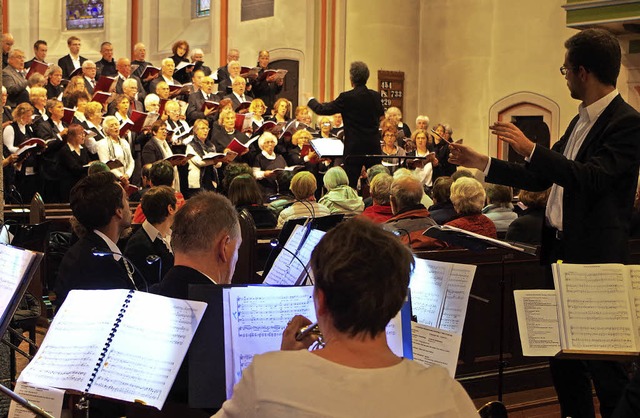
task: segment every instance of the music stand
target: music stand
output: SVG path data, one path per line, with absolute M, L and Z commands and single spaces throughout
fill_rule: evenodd
M 464 248 L 473 251 L 483 251 L 494 246 L 508 251 L 501 256 L 501 275 L 499 283 L 500 295 L 500 316 L 499 339 L 498 383 L 498 401 L 502 402 L 503 395 L 504 375 L 504 370 L 506 363 L 504 360 L 504 327 L 506 297 L 505 292 L 505 265 L 507 259 L 512 259 L 515 253 L 523 253 L 535 256 L 537 255 L 537 247 L 522 243 L 507 242 L 496 239 L 490 238 L 454 227 L 446 226 L 433 226 L 424 231 L 423 235 L 443 241 L 451 245 Z

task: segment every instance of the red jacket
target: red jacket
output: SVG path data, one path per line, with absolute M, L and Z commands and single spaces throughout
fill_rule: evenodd
M 376 223 L 383 223 L 393 217 L 393 214 L 390 205 L 383 205 L 373 204 L 372 206 L 368 207 L 363 211 L 361 215 L 370 219 Z

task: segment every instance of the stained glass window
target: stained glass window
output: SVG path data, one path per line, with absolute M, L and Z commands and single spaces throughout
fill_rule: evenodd
M 197 18 L 210 16 L 211 2 L 211 0 L 195 0 L 195 17 Z
M 89 29 L 102 29 L 104 26 L 104 0 L 66 0 L 66 8 L 65 12 L 66 26 L 66 30 Z

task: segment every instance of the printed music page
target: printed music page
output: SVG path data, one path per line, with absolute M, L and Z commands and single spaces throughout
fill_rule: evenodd
M 21 374 L 19 380 L 43 386 L 71 389 L 84 392 L 119 312 L 128 294 L 128 290 L 99 291 L 95 290 L 72 290 L 58 311 L 37 353 Z
M 630 305 L 632 310 L 633 318 L 634 322 L 636 326 L 636 335 L 640 336 L 640 265 L 629 265 L 628 268 L 629 269 L 630 283 L 631 290 L 630 291 Z
M 90 393 L 131 402 L 138 402 L 161 409 L 164 403 L 206 308 L 207 303 L 176 299 L 136 291 L 128 306 L 103 362 L 91 387 Z
M 65 391 L 58 389 L 46 387 L 42 387 L 24 382 L 17 382 L 14 392 L 42 409 L 55 417 L 61 417 L 63 401 Z M 8 418 L 30 418 L 34 417 L 34 413 L 21 406 L 15 401 L 11 401 Z
M 263 283 L 270 285 L 293 285 L 306 273 L 304 267 L 308 267 L 313 250 L 325 233 L 322 231 L 313 229 L 309 231 L 308 235 L 305 240 L 305 236 L 308 227 L 297 225 L 284 246 L 285 250 L 281 250 L 272 267 L 266 277 Z M 295 254 L 299 260 L 296 259 L 291 253 Z M 304 242 L 301 245 L 303 238 Z
M 556 300 L 556 295 L 554 290 L 515 290 L 514 295 L 515 305 L 522 350 L 524 356 L 555 356 L 561 349 L 559 333 L 559 329 L 558 314 Z
M 442 317 L 437 327 L 457 334 L 462 335 L 466 314 L 471 288 L 477 266 L 454 263 L 449 277 L 447 281 L 447 286 Z
M 414 360 L 427 367 L 434 365 L 438 365 L 447 369 L 451 377 L 455 377 L 456 370 L 461 341 L 461 335 L 418 323 L 411 321 L 413 356 Z
M 563 263 L 553 265 L 554 281 L 557 293 L 561 334 L 564 334 L 564 341 L 561 337 L 562 348 L 572 350 L 591 350 L 621 352 L 638 352 L 636 329 L 629 300 L 629 273 L 627 267 L 619 264 L 581 265 Z
M 229 304 L 229 319 L 225 318 L 225 323 L 231 323 L 231 341 L 225 341 L 225 357 L 233 359 L 232 368 L 227 370 L 227 374 L 232 373 L 232 385 L 227 387 L 227 394 L 241 378 L 242 370 L 248 366 L 255 355 L 280 349 L 283 331 L 287 324 L 294 316 L 299 314 L 305 316 L 313 322 L 316 320 L 312 294 L 313 286 L 279 287 L 256 286 L 254 287 L 239 287 L 224 289 L 223 301 Z
M 434 327 L 438 327 L 441 318 L 448 281 L 450 275 L 453 267 L 451 263 L 428 260 L 414 257 L 415 267 L 410 281 L 412 312 L 417 317 L 417 321 L 422 324 Z
M 21 285 L 28 268 L 36 255 L 35 253 L 7 245 L 0 244 L 0 268 L 3 274 L 0 277 L 0 323 L 4 320 L 11 301 Z

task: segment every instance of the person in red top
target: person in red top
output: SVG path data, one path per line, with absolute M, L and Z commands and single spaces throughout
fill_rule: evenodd
M 150 179 L 151 187 L 162 186 L 162 185 L 172 187 L 174 179 L 174 173 L 173 166 L 167 161 L 162 160 L 154 163 L 150 170 Z M 140 224 L 144 222 L 146 218 L 142 210 L 142 205 L 138 205 L 133 216 L 132 223 Z M 176 201 L 176 211 L 184 205 L 185 201 L 183 194 L 181 192 L 175 191 Z
M 390 203 L 390 192 L 393 179 L 391 175 L 384 173 L 380 173 L 374 177 L 370 185 L 370 190 L 373 202 L 373 205 L 368 207 L 363 211 L 362 216 L 366 217 L 377 223 L 383 223 L 393 217 L 393 214 Z
M 444 224 L 462 229 L 492 238 L 497 238 L 497 233 L 495 225 L 488 217 L 482 214 L 482 210 L 486 197 L 486 193 L 481 183 L 474 178 L 464 177 L 460 177 L 451 185 L 451 201 L 456 211 L 461 216 Z

